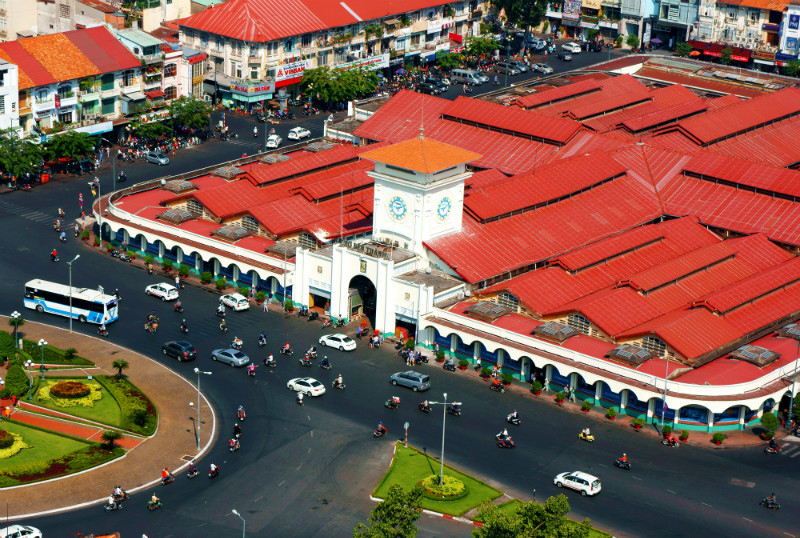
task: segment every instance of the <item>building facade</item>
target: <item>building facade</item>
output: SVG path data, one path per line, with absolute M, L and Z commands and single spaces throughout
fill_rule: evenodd
M 22 37 L 27 37 L 36 35 L 37 31 L 38 17 L 37 12 L 38 4 L 38 0 L 0 0 L 0 41 L 12 41 Z
M 19 76 L 17 66 L 4 60 L 0 62 L 0 130 L 7 132 L 10 130 L 19 131 L 19 105 L 18 80 Z

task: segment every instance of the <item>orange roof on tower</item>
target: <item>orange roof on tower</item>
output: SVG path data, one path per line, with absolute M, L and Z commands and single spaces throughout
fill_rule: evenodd
M 434 173 L 455 166 L 473 161 L 483 156 L 448 144 L 425 138 L 421 136 L 361 154 L 361 158 L 423 173 Z

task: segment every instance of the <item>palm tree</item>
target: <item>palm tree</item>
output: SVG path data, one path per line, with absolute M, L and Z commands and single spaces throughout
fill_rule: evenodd
M 111 450 L 115 447 L 115 442 L 122 438 L 123 436 L 119 431 L 113 430 L 103 431 L 101 438 L 106 445 L 107 449 Z
M 120 379 L 124 377 L 123 370 L 128 369 L 130 365 L 128 362 L 122 359 L 118 359 L 112 363 L 112 367 L 117 369 L 118 371 L 116 375 L 117 378 Z

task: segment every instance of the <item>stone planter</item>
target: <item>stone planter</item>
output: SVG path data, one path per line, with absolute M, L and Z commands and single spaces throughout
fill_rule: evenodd
M 634 425 L 634 427 L 636 430 L 640 430 L 642 429 L 642 425 L 636 424 L 638 425 Z
M 616 417 L 614 416 L 608 416 L 609 420 L 610 420 L 614 421 Z
M 559 405 L 563 404 L 564 399 L 556 399 L 556 401 Z
M 539 391 L 534 391 L 534 395 L 539 396 L 540 396 L 542 391 L 541 390 Z

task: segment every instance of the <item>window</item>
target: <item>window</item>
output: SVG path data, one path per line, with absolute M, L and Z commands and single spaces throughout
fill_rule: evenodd
M 317 66 L 323 66 L 328 65 L 329 61 L 329 51 L 325 51 L 323 52 L 319 52 L 318 55 Z
M 253 217 L 248 215 L 242 216 L 241 224 L 242 228 L 253 234 L 257 234 L 259 229 L 259 225 L 257 220 Z
M 512 311 L 517 312 L 519 308 L 519 301 L 516 297 L 511 294 L 503 292 L 498 295 L 497 300 L 498 304 L 506 307 L 511 309 Z
M 215 46 L 216 50 L 221 51 L 224 49 L 224 42 L 222 38 L 216 38 L 215 42 Z
M 666 346 L 664 342 L 658 338 L 650 336 L 647 336 L 642 339 L 642 347 L 647 350 L 656 355 L 663 357 L 666 353 Z
M 259 77 L 258 67 L 256 66 L 251 66 L 250 69 L 250 78 L 256 81 Z
M 63 113 L 59 113 L 58 116 L 58 121 L 65 124 L 72 123 L 73 119 L 72 120 L 73 115 L 72 111 L 68 111 L 70 112 Z
M 292 52 L 293 50 L 294 42 L 292 38 L 288 38 L 284 43 L 284 52 Z
M 70 94 L 72 94 L 72 88 L 69 86 L 60 86 L 58 89 L 58 93 L 60 98 L 63 99 L 70 97 Z
M 753 23 L 757 23 L 759 19 L 760 14 L 759 11 L 755 10 L 749 10 L 748 13 L 748 18 L 749 22 Z
M 60 4 L 59 7 L 59 17 L 62 18 L 67 18 L 67 20 L 70 16 L 70 6 L 67 4 Z
M 232 69 L 235 78 L 239 78 L 239 79 L 243 78 L 242 75 L 242 67 L 241 65 L 236 63 L 232 63 Z
M 116 98 L 112 98 L 108 99 L 103 99 L 102 101 L 101 114 L 107 115 L 114 114 L 116 110 Z
M 341 48 L 334 51 L 334 62 L 335 64 L 347 62 L 347 48 Z
M 190 199 L 187 203 L 187 210 L 193 214 L 197 216 L 202 217 L 204 209 L 202 204 L 196 200 Z
M 164 76 L 167 77 L 172 77 L 176 76 L 177 72 L 177 64 L 168 64 L 164 66 Z
M 301 232 L 298 237 L 298 244 L 305 249 L 314 250 L 317 248 L 317 243 L 315 238 L 311 235 L 305 232 Z
M 176 96 L 177 92 L 175 87 L 173 86 L 169 86 L 164 90 L 165 94 L 165 99 L 168 100 L 172 100 L 176 98 Z
M 126 86 L 130 86 L 135 84 L 136 83 L 135 76 L 135 72 L 132 70 L 128 70 L 123 73 L 123 85 Z
M 7 72 L 5 71 L 0 71 L 0 87 L 4 86 L 5 84 L 5 77 Z
M 420 46 L 420 40 L 421 36 L 418 34 L 416 34 L 411 36 L 411 40 L 410 40 L 412 49 Z
M 7 0 L 0 0 L 0 9 L 6 9 L 7 5 Z
M 0 17 L 0 30 L 7 30 L 7 19 L 4 17 Z
M 575 330 L 580 332 L 583 334 L 590 334 L 590 330 L 591 324 L 586 318 L 581 315 L 577 314 L 570 314 L 568 317 L 567 325 Z
M 302 47 L 307 47 L 311 46 L 312 42 L 312 35 L 310 34 L 306 34 L 302 36 Z
M 209 40 L 209 36 L 206 34 L 201 34 L 200 39 L 202 47 L 207 48 L 208 46 Z
M 39 102 L 44 102 L 48 100 L 49 100 L 48 90 L 41 90 L 37 92 L 36 97 L 36 101 Z
M 0 114 L 5 114 L 6 111 L 5 106 L 5 96 L 0 96 Z

